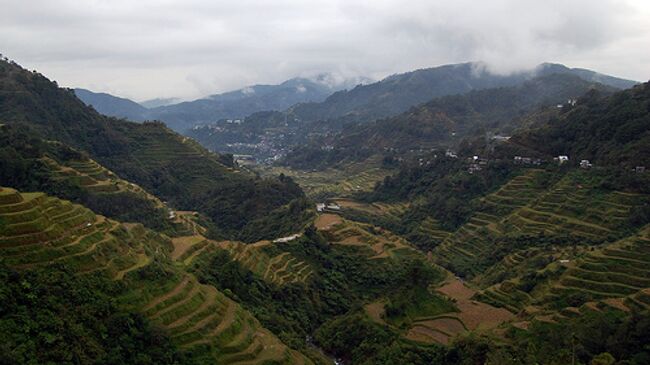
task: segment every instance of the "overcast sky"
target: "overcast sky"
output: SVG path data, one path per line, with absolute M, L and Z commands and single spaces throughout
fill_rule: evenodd
M 230 1 L 208 0 L 0 0 L 0 52 L 27 68 L 37 70 L 66 87 L 82 87 L 140 100 L 158 97 L 180 97 L 189 99 L 257 83 L 277 83 L 293 76 L 330 72 L 343 76 L 365 76 L 378 79 L 390 74 L 443 64 L 477 60 L 485 61 L 493 71 L 503 73 L 528 68 L 545 61 L 559 62 L 574 67 L 582 67 L 617 76 L 643 81 L 650 79 L 650 0 L 615 1 L 611 0 L 394 0 L 238 0 Z

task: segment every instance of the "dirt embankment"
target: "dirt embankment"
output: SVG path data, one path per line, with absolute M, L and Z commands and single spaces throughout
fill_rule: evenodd
M 325 213 L 327 214 L 322 214 L 317 217 L 314 223 L 315 227 L 320 230 L 329 230 L 334 226 L 338 224 L 342 223 L 342 218 L 335 214 L 331 214 Z

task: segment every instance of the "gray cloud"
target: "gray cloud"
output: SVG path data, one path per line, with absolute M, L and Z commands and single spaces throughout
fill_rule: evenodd
M 528 68 L 545 61 L 554 61 L 639 80 L 650 79 L 650 6 L 647 1 L 581 0 L 400 1 L 396 0 L 240 0 L 236 1 L 178 0 L 155 1 L 101 0 L 72 1 L 68 0 L 0 0 L 0 52 L 31 69 L 35 68 L 66 86 L 77 86 L 138 99 L 178 96 L 192 98 L 256 83 L 278 82 L 290 77 L 312 75 L 326 71 L 335 73 L 339 77 L 360 75 L 380 78 L 389 74 L 448 63 L 482 59 L 489 71 L 505 73 Z

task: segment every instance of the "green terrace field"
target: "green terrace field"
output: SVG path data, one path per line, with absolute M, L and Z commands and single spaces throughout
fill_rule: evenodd
M 369 224 L 353 221 L 339 217 L 335 215 L 326 213 L 318 216 L 315 222 L 315 226 L 323 232 L 328 241 L 335 245 L 354 246 L 369 248 L 373 254 L 369 256 L 372 259 L 378 259 L 390 257 L 401 257 L 417 255 L 422 255 L 412 245 L 403 238 L 386 229 Z
M 480 256 L 490 250 L 490 238 L 504 235 L 504 227 L 500 224 L 502 219 L 506 217 L 512 212 L 525 206 L 533 201 L 539 195 L 544 191 L 535 187 L 533 180 L 543 171 L 539 170 L 530 170 L 514 178 L 495 192 L 480 199 L 482 209 L 472 215 L 469 221 L 452 234 L 445 235 L 436 233 L 434 237 L 446 236 L 440 245 L 435 249 L 433 253 L 437 261 L 451 270 L 457 272 L 465 269 L 470 273 L 480 272 L 481 268 L 474 265 Z
M 264 175 L 277 175 L 282 174 L 292 177 L 303 189 L 308 196 L 314 199 L 322 199 L 336 197 L 349 197 L 357 192 L 371 191 L 374 187 L 376 183 L 382 180 L 392 172 L 392 171 L 381 168 L 379 162 L 374 157 L 369 160 L 362 163 L 349 163 L 341 167 L 331 168 L 321 171 L 308 171 L 294 170 L 283 167 L 255 167 Z
M 104 193 L 109 194 L 113 193 L 130 192 L 135 194 L 142 199 L 151 201 L 156 208 L 163 209 L 167 209 L 160 199 L 150 194 L 136 184 L 130 183 L 121 179 L 115 174 L 91 159 L 85 160 L 71 160 L 62 165 L 50 157 L 45 157 L 42 159 L 51 169 L 51 173 L 54 180 L 70 182 L 72 185 L 79 186 L 91 193 Z
M 112 277 L 121 278 L 125 274 L 142 266 L 149 261 L 147 254 L 148 246 L 154 243 L 168 247 L 171 243 L 162 237 L 144 229 L 141 225 L 125 225 L 96 215 L 86 208 L 39 193 L 29 193 L 21 194 L 12 189 L 3 188 L 0 192 L 0 251 L 7 265 L 23 268 L 60 262 L 67 264 L 80 272 L 101 271 Z
M 305 283 L 313 273 L 309 264 L 294 257 L 289 252 L 275 253 L 270 253 L 268 249 L 276 244 L 269 241 L 262 241 L 252 244 L 247 244 L 240 242 L 228 241 L 216 242 L 199 235 L 172 238 L 174 249 L 171 255 L 172 259 L 188 267 L 199 255 L 213 253 L 217 250 L 222 250 L 228 253 L 231 260 L 239 262 L 246 269 L 268 283 L 280 286 L 291 283 Z
M 136 221 L 147 224 L 171 236 L 190 234 L 198 229 L 195 222 L 194 212 L 172 212 L 172 209 L 158 198 L 136 184 L 123 180 L 113 172 L 107 169 L 91 159 L 79 160 L 70 160 L 63 162 L 58 162 L 52 158 L 46 156 L 41 159 L 48 168 L 51 180 L 61 185 L 78 188 L 86 193 L 87 197 L 78 199 L 91 205 L 96 209 L 106 210 L 106 213 L 111 214 L 111 218 Z M 129 206 L 122 208 L 121 204 L 125 204 Z M 202 233 L 206 232 L 205 228 L 201 228 Z
M 495 192 L 480 199 L 481 208 L 462 226 L 439 245 L 434 252 L 438 262 L 454 271 L 474 276 L 497 262 L 485 262 L 485 254 L 490 252 L 495 242 L 526 236 L 543 235 L 547 237 L 572 237 L 585 243 L 613 240 L 627 229 L 628 221 L 633 208 L 648 201 L 649 196 L 615 191 L 601 191 L 590 177 L 588 172 L 580 171 L 569 172 L 558 182 L 547 188 L 542 188 L 532 183 L 536 176 L 543 172 L 539 170 L 528 170 L 527 172 L 514 178 Z
M 626 302 L 633 306 L 638 305 L 646 310 L 648 304 L 634 300 L 635 295 L 643 296 L 643 291 L 650 287 L 650 227 L 646 227 L 640 233 L 615 242 L 595 251 L 591 251 L 576 261 L 575 265 L 570 266 L 553 285 L 547 295 L 541 298 L 541 302 L 554 306 L 554 302 L 572 304 L 580 304 L 587 301 L 614 298 L 625 298 Z
M 185 169 L 192 174 L 192 184 L 194 189 L 207 188 L 209 183 L 214 176 L 210 174 L 210 169 L 214 169 L 213 174 L 236 170 L 224 165 L 215 154 L 210 153 L 192 139 L 170 133 L 164 128 L 141 128 L 138 132 L 138 138 L 132 152 L 134 158 L 142 168 L 149 170 L 164 169 L 181 162 Z M 205 163 L 209 163 L 209 167 Z
M 274 244 L 269 241 L 263 241 L 253 244 L 246 244 L 238 242 L 223 242 L 219 244 L 220 248 L 228 251 L 232 259 L 239 262 L 242 266 L 247 268 L 266 282 L 277 285 L 283 285 L 289 283 L 305 283 L 313 273 L 309 264 L 294 257 L 289 252 L 284 252 L 273 256 L 265 252 L 265 248 Z
M 152 287 L 146 283 L 134 282 L 135 291 L 122 300 L 129 300 L 129 304 L 139 308 L 151 320 L 167 329 L 173 341 L 199 361 L 212 362 L 223 364 L 265 364 L 269 363 L 286 364 L 304 364 L 310 362 L 298 353 L 288 348 L 274 336 L 262 327 L 256 319 L 239 305 L 211 286 L 201 284 L 190 274 L 176 275 L 175 280 L 166 281 L 161 285 Z
M 201 284 L 182 268 L 211 243 L 204 239 L 187 239 L 180 244 L 180 237 L 173 240 L 145 228 L 139 224 L 123 224 L 97 215 L 84 207 L 38 193 L 21 193 L 9 188 L 1 188 L 0 193 L 0 254 L 6 264 L 19 269 L 63 263 L 80 275 L 95 272 L 103 273 L 114 279 L 124 282 L 124 291 L 117 300 L 122 306 L 142 313 L 153 322 L 166 329 L 174 343 L 196 360 L 224 364 L 300 364 L 311 363 L 303 355 L 289 348 L 263 327 L 252 315 L 212 286 Z
M 556 320 L 567 314 L 607 307 L 613 307 L 627 311 L 648 309 L 647 294 L 650 287 L 650 238 L 648 226 L 636 232 L 629 219 L 638 207 L 649 202 L 650 197 L 642 194 L 603 189 L 598 183 L 597 172 L 575 170 L 567 172 L 558 180 L 544 186 L 533 183 L 544 171 L 531 169 L 507 182 L 496 191 L 479 199 L 480 209 L 456 231 L 446 235 L 432 253 L 433 260 L 454 272 L 471 279 L 471 285 L 479 287 L 473 298 L 524 316 L 541 320 Z

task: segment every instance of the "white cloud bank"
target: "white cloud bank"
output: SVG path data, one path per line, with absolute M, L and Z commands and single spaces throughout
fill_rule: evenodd
M 333 72 L 341 76 L 366 76 L 380 78 L 390 74 L 449 63 L 483 60 L 491 71 L 502 73 L 529 68 L 543 61 L 558 62 L 643 81 L 650 79 L 650 3 L 645 0 L 629 1 L 601 0 L 451 0 L 447 1 L 431 0 L 414 1 L 398 0 L 248 0 L 226 1 L 196 0 L 83 0 L 0 0 L 0 52 L 31 69 L 36 69 L 66 86 L 78 86 L 141 100 L 156 97 L 197 97 L 257 83 L 274 83 L 299 75 L 308 76 L 323 72 Z

